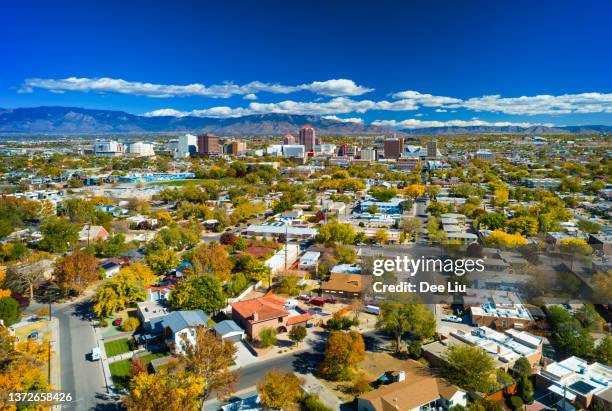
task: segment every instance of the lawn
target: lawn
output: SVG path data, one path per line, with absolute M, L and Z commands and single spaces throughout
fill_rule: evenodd
M 153 182 L 149 183 L 149 185 L 170 186 L 177 186 L 196 185 L 200 182 L 204 180 L 201 179 L 186 179 L 182 180 L 173 180 L 169 181 Z
M 125 353 L 130 351 L 128 344 L 128 339 L 126 338 L 112 341 L 104 343 L 106 353 L 109 358 L 117 355 Z
M 117 361 L 109 364 L 111 375 L 116 388 L 121 389 L 126 389 L 131 378 L 129 371 L 131 360 L 126 359 L 126 360 Z M 153 353 L 138 357 L 146 366 L 154 359 L 163 357 L 167 355 L 167 353 Z

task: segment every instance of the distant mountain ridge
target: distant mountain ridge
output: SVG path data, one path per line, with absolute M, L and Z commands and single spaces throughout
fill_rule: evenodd
M 70 107 L 43 106 L 34 108 L 0 109 L 0 134 L 78 134 L 85 135 L 161 133 L 206 132 L 222 135 L 281 135 L 287 133 L 296 134 L 303 125 L 310 124 L 322 135 L 389 135 L 393 134 L 424 135 L 495 134 L 608 134 L 612 132 L 612 126 L 594 125 L 557 127 L 535 126 L 525 128 L 514 126 L 499 127 L 491 126 L 447 127 L 395 130 L 385 127 L 346 122 L 309 115 L 273 114 L 252 115 L 232 118 L 217 118 L 188 116 L 182 117 L 165 116 L 159 117 L 150 117 L 135 115 L 120 111 L 89 109 Z
M 389 134 L 394 131 L 384 127 L 337 121 L 316 116 L 306 115 L 272 114 L 254 115 L 232 118 L 217 118 L 186 116 L 182 117 L 165 116 L 157 117 L 139 116 L 120 111 L 86 109 L 71 107 L 35 107 L 37 108 L 0 109 L 0 133 L 76 134 L 134 133 L 189 132 L 207 132 L 222 135 L 277 135 L 289 133 L 297 133 L 302 126 L 309 124 L 321 134 L 368 134 L 372 135 Z

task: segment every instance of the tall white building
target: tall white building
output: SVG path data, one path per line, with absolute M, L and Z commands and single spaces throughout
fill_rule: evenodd
M 133 156 L 140 157 L 146 157 L 155 156 L 154 143 L 150 142 L 138 141 L 133 142 L 126 143 L 126 148 L 125 152 Z
M 361 158 L 362 160 L 371 161 L 376 161 L 377 159 L 377 153 L 376 149 L 370 148 L 365 148 L 360 151 Z
M 197 153 L 197 136 L 190 134 L 186 134 L 178 137 L 178 148 L 174 156 L 176 158 L 184 158 L 189 157 Z
M 95 155 L 106 156 L 119 156 L 123 154 L 124 150 L 124 146 L 122 143 L 112 140 L 105 141 L 96 141 L 93 146 L 93 150 Z

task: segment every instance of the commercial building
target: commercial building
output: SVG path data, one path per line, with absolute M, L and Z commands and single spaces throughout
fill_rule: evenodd
M 186 134 L 178 137 L 178 146 L 174 156 L 176 158 L 184 158 L 193 156 L 197 153 L 198 149 L 198 145 L 197 136 L 190 134 Z
M 522 181 L 525 186 L 529 188 L 549 190 L 556 190 L 561 185 L 561 180 L 556 178 L 524 178 Z
M 316 229 L 305 227 L 287 226 L 282 222 L 277 222 L 266 225 L 250 225 L 247 229 L 247 235 L 252 236 L 272 238 L 287 234 L 286 235 L 288 239 L 310 239 L 315 237 L 317 233 Z
M 375 206 L 378 213 L 389 214 L 402 214 L 402 204 L 404 200 L 399 198 L 395 198 L 385 202 L 370 200 L 360 202 L 359 208 L 360 212 L 368 212 L 369 207 Z
M 198 153 L 204 155 L 217 155 L 221 154 L 221 147 L 219 143 L 219 137 L 207 134 L 202 134 L 197 136 L 197 141 Z
M 550 364 L 541 369 L 536 375 L 535 381 L 536 390 L 549 392 L 559 403 L 563 404 L 563 399 L 575 404 L 579 409 L 596 409 L 607 410 L 612 409 L 612 368 L 597 362 L 589 364 L 583 359 L 573 356 L 561 361 Z
M 277 252 L 271 257 L 265 261 L 265 265 L 269 268 L 272 274 L 276 274 L 287 270 L 297 261 L 299 254 L 299 244 L 286 244 Z
M 245 153 L 247 149 L 246 143 L 241 141 L 232 141 L 225 145 L 226 149 L 226 154 L 229 154 L 235 156 L 240 155 Z
M 285 134 L 283 138 L 283 145 L 292 145 L 296 143 L 296 140 L 294 136 L 288 133 L 289 134 Z
M 479 289 L 469 288 L 463 298 L 464 306 L 469 307 L 472 323 L 497 329 L 520 328 L 526 328 L 533 324 L 534 320 L 528 309 L 523 306 L 520 299 L 516 293 L 509 291 Z
M 124 147 L 125 147 L 125 153 L 132 156 L 139 157 L 150 157 L 155 156 L 154 143 L 150 142 L 138 141 L 132 142 L 127 142 Z
M 483 161 L 491 161 L 495 160 L 495 153 L 492 151 L 488 149 L 478 149 L 475 154 L 475 158 L 476 158 Z
M 304 146 L 307 153 L 313 153 L 315 149 L 317 139 L 316 138 L 316 134 L 314 129 L 310 125 L 306 125 L 300 129 L 299 134 L 299 143 Z
M 93 146 L 93 151 L 95 155 L 104 156 L 119 156 L 123 154 L 124 150 L 124 146 L 122 143 L 112 140 L 106 141 L 96 141 Z
M 427 143 L 427 157 L 431 159 L 433 159 L 437 158 L 438 154 L 437 141 L 433 140 L 432 140 Z
M 294 157 L 295 158 L 304 158 L 305 156 L 306 150 L 305 146 L 300 144 L 301 145 L 285 145 L 281 146 L 281 154 L 283 157 L 290 158 Z
M 525 357 L 533 368 L 541 361 L 542 355 L 543 342 L 541 338 L 526 332 L 512 329 L 500 332 L 487 327 L 480 327 L 470 331 L 454 330 L 449 333 L 448 338 L 428 344 L 423 347 L 424 356 L 433 366 L 442 366 L 449 347 L 456 345 L 470 345 L 478 348 L 487 353 L 493 360 L 497 368 L 510 369 L 519 358 Z
M 365 148 L 361 150 L 360 155 L 360 156 L 362 160 L 371 161 L 377 161 L 377 150 L 376 150 L 372 148 Z
M 404 150 L 404 139 L 400 137 L 401 138 L 390 139 L 384 140 L 383 145 L 384 149 L 384 153 L 385 159 L 398 159 L 401 155 Z

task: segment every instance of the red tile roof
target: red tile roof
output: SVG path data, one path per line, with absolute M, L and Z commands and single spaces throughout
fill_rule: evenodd
M 231 304 L 232 310 L 237 312 L 242 317 L 251 322 L 258 322 L 280 317 L 288 316 L 289 312 L 283 307 L 286 302 L 283 298 L 270 293 L 262 297 L 248 300 L 240 301 Z M 253 319 L 253 314 L 256 314 L 257 320 Z
M 295 316 L 289 317 L 286 322 L 287 326 L 303 323 L 311 319 L 311 315 L 307 313 L 306 313 Z

